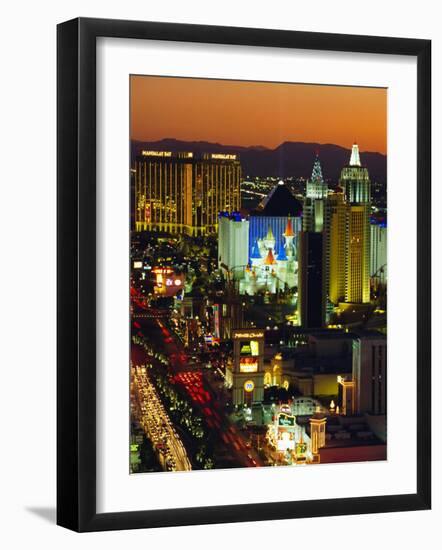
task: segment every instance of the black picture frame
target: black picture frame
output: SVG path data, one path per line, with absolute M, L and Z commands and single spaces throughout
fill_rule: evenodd
M 431 449 L 430 298 L 431 204 L 431 40 L 362 36 L 165 23 L 79 18 L 58 25 L 57 100 L 58 259 L 57 270 L 58 285 L 57 298 L 58 333 L 57 342 L 57 524 L 79 532 L 309 517 L 419 510 L 429 509 L 431 500 Z M 253 46 L 413 56 L 417 58 L 417 187 L 417 324 L 417 493 L 367 497 L 234 505 L 108 513 L 96 513 L 96 283 L 96 85 L 96 41 L 97 37 L 107 37 Z

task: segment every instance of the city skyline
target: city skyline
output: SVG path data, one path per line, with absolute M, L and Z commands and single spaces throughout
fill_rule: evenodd
M 308 84 L 296 84 L 167 77 L 131 76 L 131 139 L 139 141 L 158 141 L 167 137 L 185 141 L 205 141 L 234 146 L 275 148 L 287 141 L 297 141 L 310 143 L 331 144 L 347 147 L 357 141 L 362 152 L 378 152 L 385 155 L 387 151 L 387 90 L 383 88 L 332 86 Z
M 210 81 L 209 89 L 197 82 L 199 97 L 189 80 L 161 79 L 161 87 L 148 86 L 131 111 L 141 122 L 138 132 L 149 122 L 149 132 L 188 140 L 184 144 L 166 140 L 132 144 L 130 182 L 131 193 L 130 308 L 130 473 L 202 470 L 385 460 L 387 449 L 387 217 L 386 157 L 361 153 L 349 120 L 357 125 L 365 143 L 385 131 L 387 115 L 384 93 L 382 123 L 371 132 L 363 128 L 366 115 L 348 107 L 362 105 L 360 90 L 304 86 Z M 212 131 L 226 144 L 230 135 L 262 144 L 287 138 L 296 118 L 299 132 L 310 132 L 315 143 L 326 129 L 334 141 L 346 137 L 342 149 L 291 144 L 274 152 L 231 149 L 204 142 Z M 214 108 L 209 90 L 214 84 L 221 99 Z M 309 112 L 304 105 L 321 105 Z M 154 101 L 165 83 L 164 93 Z

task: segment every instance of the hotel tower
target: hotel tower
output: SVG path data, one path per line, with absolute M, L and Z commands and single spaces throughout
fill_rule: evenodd
M 362 166 L 360 159 L 358 145 L 354 143 L 349 165 L 344 167 L 341 172 L 340 185 L 343 191 L 347 208 L 346 236 L 345 287 L 345 302 L 359 304 L 369 303 L 370 299 L 370 205 L 371 201 L 370 180 L 367 168 Z
M 182 233 L 195 236 L 212 234 L 217 231 L 218 221 L 218 213 L 222 211 L 238 211 L 240 207 L 240 191 L 241 167 L 238 154 L 212 153 L 197 154 L 192 152 L 153 151 L 143 150 L 136 160 L 135 167 L 135 231 L 162 231 L 175 234 Z

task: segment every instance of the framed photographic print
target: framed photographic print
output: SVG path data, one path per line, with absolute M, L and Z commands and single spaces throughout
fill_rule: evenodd
M 81 18 L 58 25 L 58 524 L 77 531 L 91 531 L 428 509 L 430 505 L 430 41 L 424 40 Z

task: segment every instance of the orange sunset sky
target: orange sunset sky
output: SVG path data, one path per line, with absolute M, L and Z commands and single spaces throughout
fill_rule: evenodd
M 200 79 L 165 77 L 131 76 L 131 138 L 137 140 L 152 141 L 168 138 L 191 141 L 206 141 L 243 146 L 261 145 L 272 149 L 285 141 L 299 141 L 337 144 L 349 149 L 355 140 L 363 151 L 375 151 L 385 154 L 387 150 L 387 90 L 382 88 L 368 88 Z

